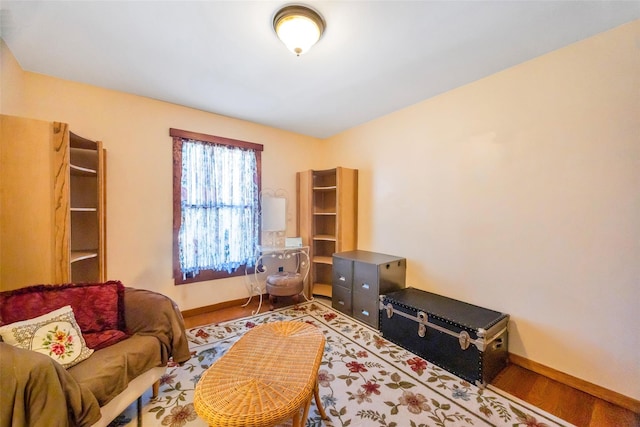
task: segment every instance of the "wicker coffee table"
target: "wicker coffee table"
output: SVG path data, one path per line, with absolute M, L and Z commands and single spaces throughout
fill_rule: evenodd
M 293 321 L 285 321 L 264 324 L 249 331 L 203 374 L 195 389 L 194 406 L 197 414 L 211 426 L 272 426 L 292 418 L 294 427 L 301 426 L 306 420 L 313 395 L 316 400 L 316 404 L 322 418 L 327 418 L 318 395 L 317 372 L 323 356 L 325 341 L 323 333 L 316 327 L 306 323 Z

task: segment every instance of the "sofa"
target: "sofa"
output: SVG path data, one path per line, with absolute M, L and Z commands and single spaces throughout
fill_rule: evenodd
M 106 426 L 126 408 L 137 400 L 140 409 L 140 396 L 151 387 L 157 393 L 160 380 L 168 363 L 181 364 L 191 358 L 182 316 L 177 306 L 170 298 L 152 291 L 125 287 L 118 280 L 96 284 L 38 285 L 0 293 L 0 427 L 19 426 Z

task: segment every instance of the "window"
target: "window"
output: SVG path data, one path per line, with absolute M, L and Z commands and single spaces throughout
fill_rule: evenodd
M 253 266 L 255 249 L 259 242 L 259 206 L 261 159 L 263 145 L 175 129 L 170 129 L 170 134 L 173 138 L 174 175 L 173 266 L 175 283 L 180 284 L 229 277 L 244 274 L 245 268 Z

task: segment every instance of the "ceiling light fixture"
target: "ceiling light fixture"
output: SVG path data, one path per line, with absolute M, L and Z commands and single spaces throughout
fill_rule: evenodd
M 300 5 L 288 5 L 279 10 L 274 16 L 273 27 L 278 37 L 287 47 L 290 50 L 298 56 L 305 53 L 322 37 L 325 27 L 325 21 L 316 11 L 306 6 Z

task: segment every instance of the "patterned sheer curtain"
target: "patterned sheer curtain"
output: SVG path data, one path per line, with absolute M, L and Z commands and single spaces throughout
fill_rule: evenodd
M 252 150 L 185 139 L 182 145 L 182 167 L 181 190 L 182 224 L 179 233 L 179 260 L 183 278 L 188 274 L 196 275 L 202 270 L 226 271 L 230 273 L 243 265 L 252 266 L 259 234 L 259 191 L 256 181 L 257 170 L 256 153 Z

